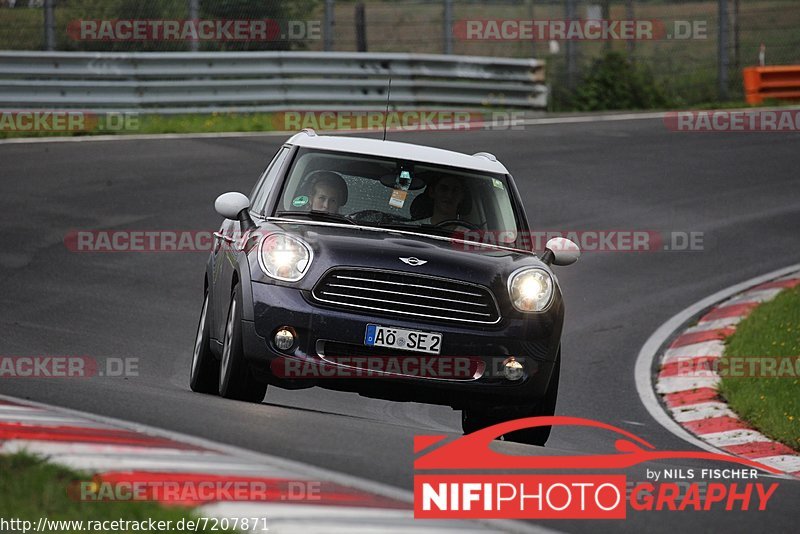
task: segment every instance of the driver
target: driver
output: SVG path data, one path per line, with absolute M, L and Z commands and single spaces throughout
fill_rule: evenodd
M 346 183 L 342 177 L 333 172 L 328 171 L 324 171 L 317 174 L 311 186 L 311 196 L 310 200 L 311 210 L 316 211 L 322 211 L 334 214 L 338 213 L 340 207 L 347 202 L 348 190 Z
M 445 221 L 457 220 L 459 217 L 458 211 L 461 203 L 464 199 L 465 195 L 464 187 L 458 178 L 451 176 L 446 176 L 437 180 L 426 190 L 426 194 L 433 200 L 433 211 L 431 217 L 417 221 L 418 223 L 423 224 L 436 225 Z

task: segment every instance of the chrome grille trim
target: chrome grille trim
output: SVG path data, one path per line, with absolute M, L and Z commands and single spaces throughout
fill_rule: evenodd
M 479 297 L 483 295 L 477 293 L 473 293 L 443 288 L 436 288 L 435 286 L 431 286 L 418 284 L 411 284 L 399 282 L 385 281 L 370 279 L 346 276 L 334 275 L 336 278 L 343 279 L 349 279 L 354 280 L 388 284 L 405 286 L 410 287 L 416 287 L 456 293 L 465 295 Z M 420 276 L 410 273 L 396 273 L 411 276 Z M 390 272 L 388 271 L 374 271 L 377 272 Z M 462 282 L 454 282 L 458 284 Z
M 501 317 L 496 299 L 488 288 L 472 283 L 403 271 L 343 267 L 330 270 L 318 281 L 311 293 L 312 298 L 318 302 L 346 308 L 372 311 L 382 315 L 416 317 L 429 320 L 459 323 L 486 324 L 497 324 Z M 405 291 L 393 290 L 389 287 L 402 287 Z
M 375 288 L 370 288 L 362 287 L 361 290 L 366 291 L 385 293 L 397 295 L 409 296 L 417 298 L 423 298 L 444 301 L 473 306 L 488 307 L 488 304 L 484 303 L 477 303 L 461 300 L 452 299 L 423 295 L 419 295 L 397 291 L 384 290 Z M 338 284 L 333 284 L 329 283 L 328 286 L 333 287 L 352 288 L 353 286 Z
M 323 291 L 322 293 L 327 295 L 334 296 L 363 300 L 392 304 L 400 304 L 396 301 L 359 296 Z M 431 309 L 445 311 L 453 311 L 452 309 L 420 304 L 414 304 L 415 307 L 422 307 L 427 309 Z M 485 313 L 466 311 L 463 310 L 458 313 L 464 313 L 472 315 L 477 315 L 491 317 L 491 314 Z M 407 304 L 401 304 L 404 305 L 409 305 Z

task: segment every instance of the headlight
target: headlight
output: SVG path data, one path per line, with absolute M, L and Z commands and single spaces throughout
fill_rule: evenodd
M 263 240 L 260 247 L 259 258 L 262 269 L 267 275 L 278 280 L 294 282 L 300 280 L 307 271 L 312 259 L 312 253 L 309 245 L 300 239 L 283 233 L 269 234 Z
M 543 311 L 549 305 L 553 295 L 553 279 L 549 273 L 539 268 L 526 268 L 513 273 L 509 279 L 508 287 L 511 300 L 514 307 L 518 310 L 524 312 L 536 312 Z

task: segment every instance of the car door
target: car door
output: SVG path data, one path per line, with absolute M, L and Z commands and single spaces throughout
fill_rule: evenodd
M 238 254 L 243 253 L 237 249 L 242 234 L 240 222 L 226 219 L 215 234 L 213 268 L 213 293 L 210 297 L 214 303 L 214 326 L 212 331 L 216 339 L 223 341 L 232 288 L 233 275 L 238 264 Z M 276 154 L 267 168 L 262 174 L 251 194 L 250 199 L 251 211 L 258 212 L 258 201 L 270 189 L 281 169 L 289 151 L 288 147 L 282 147 Z
M 214 307 L 213 337 L 220 341 L 224 339 L 224 332 L 230 300 L 232 273 L 231 263 L 235 264 L 236 260 L 234 248 L 237 234 L 240 226 L 239 222 L 225 219 L 218 230 L 214 232 L 213 267 L 213 293 L 209 297 L 213 299 Z

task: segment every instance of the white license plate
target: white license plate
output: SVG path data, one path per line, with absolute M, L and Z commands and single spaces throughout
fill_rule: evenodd
M 372 324 L 368 324 L 366 328 L 365 339 L 364 343 L 368 346 L 373 346 L 394 348 L 404 350 L 434 354 L 440 354 L 442 335 L 438 333 L 434 333 L 409 330 Z

